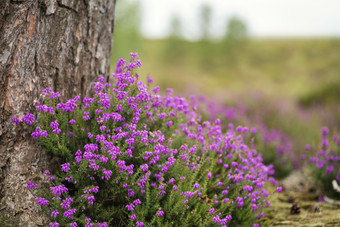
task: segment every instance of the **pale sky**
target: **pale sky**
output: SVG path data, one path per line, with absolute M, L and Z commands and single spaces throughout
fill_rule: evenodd
M 211 32 L 217 37 L 224 33 L 227 19 L 235 15 L 242 19 L 246 22 L 250 35 L 257 37 L 300 37 L 321 36 L 340 37 L 340 0 L 209 0 L 140 0 L 142 11 L 142 32 L 144 36 L 151 38 L 158 38 L 166 36 L 169 31 L 170 18 L 175 14 L 180 18 L 183 23 L 183 35 L 189 39 L 196 39 L 199 35 L 199 11 L 200 7 L 203 3 L 207 3 L 211 6 L 213 13 Z

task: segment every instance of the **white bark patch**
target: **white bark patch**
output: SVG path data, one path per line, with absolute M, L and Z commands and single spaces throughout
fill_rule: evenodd
M 57 5 L 57 1 L 55 0 L 49 0 L 51 1 L 46 1 L 47 10 L 46 11 L 46 15 L 50 15 L 55 13 Z

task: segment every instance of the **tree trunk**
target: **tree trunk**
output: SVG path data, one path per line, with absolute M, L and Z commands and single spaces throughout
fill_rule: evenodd
M 85 96 L 87 87 L 99 76 L 108 76 L 114 24 L 114 14 L 115 0 L 0 0 L 0 227 L 5 224 L 17 226 L 34 226 L 45 225 L 43 215 L 39 214 L 39 207 L 35 204 L 33 196 L 28 189 L 26 182 L 36 178 L 42 178 L 42 172 L 49 164 L 51 158 L 42 151 L 37 144 L 23 128 L 12 123 L 11 118 L 15 116 L 21 117 L 25 114 L 33 110 L 33 101 L 41 93 L 42 89 L 48 87 L 60 92 L 63 97 L 69 98 L 76 95 Z

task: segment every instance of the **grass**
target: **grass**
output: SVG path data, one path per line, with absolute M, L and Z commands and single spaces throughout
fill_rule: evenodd
M 183 92 L 191 86 L 207 94 L 222 92 L 235 94 L 251 91 L 260 91 L 266 95 L 288 99 L 294 101 L 298 98 L 321 85 L 340 78 L 340 40 L 324 39 L 296 40 L 281 40 L 250 40 L 246 42 L 232 45 L 221 42 L 211 43 L 180 41 L 172 42 L 168 40 L 143 40 L 140 44 L 139 52 L 143 63 L 141 74 L 146 75 L 150 74 L 161 88 L 172 87 L 179 92 Z M 115 62 L 121 52 L 128 54 L 128 50 L 117 49 L 117 53 L 113 58 Z M 118 39 L 117 43 L 121 43 Z

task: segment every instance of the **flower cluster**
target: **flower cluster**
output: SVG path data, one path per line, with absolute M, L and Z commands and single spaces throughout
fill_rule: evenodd
M 221 225 L 253 223 L 257 217 L 263 217 L 262 209 L 269 204 L 267 200 L 269 194 L 265 187 L 265 182 L 274 180 L 269 176 L 273 174 L 273 167 L 264 165 L 261 154 L 256 151 L 249 139 L 254 131 L 240 126 L 235 129 L 231 124 L 225 133 L 218 120 L 213 122 L 203 121 L 197 111 L 197 105 L 181 97 L 174 96 L 169 88 L 165 95 L 161 95 L 158 87 L 150 88 L 139 80 L 139 74 L 134 72 L 142 63 L 136 59 L 137 54 L 131 53 L 131 59 L 128 63 L 124 59 L 119 60 L 115 72 L 112 76 L 111 83 L 106 82 L 102 76 L 94 86 L 95 98 L 73 98 L 64 103 L 55 103 L 59 95 L 48 88 L 43 91 L 44 106 L 51 111 L 40 111 L 42 103 L 38 102 L 38 123 L 34 119 L 34 115 L 26 115 L 21 121 L 37 132 L 46 131 L 42 136 L 31 136 L 38 138 L 47 151 L 52 153 L 61 159 L 61 170 L 52 177 L 49 171 L 44 171 L 47 176 L 46 182 L 51 186 L 48 191 L 37 189 L 30 181 L 29 188 L 45 195 L 36 199 L 51 219 L 50 226 L 66 225 L 103 226 L 127 224 L 140 226 L 165 225 L 170 223 L 174 225 Z M 20 123 L 15 117 L 14 122 Z M 149 77 L 148 84 L 152 81 Z
M 337 135 L 333 135 L 329 141 L 329 130 L 327 127 L 323 127 L 321 131 L 321 144 L 319 148 L 315 148 L 308 144 L 307 144 L 305 148 L 309 153 L 313 152 L 317 154 L 310 158 L 309 162 L 314 168 L 314 172 L 313 176 L 315 179 L 316 183 L 322 187 L 323 191 L 330 196 L 336 198 L 340 198 L 339 193 L 335 191 L 332 187 L 332 181 L 335 180 L 340 182 L 340 139 Z M 302 158 L 305 159 L 307 155 L 302 155 Z
M 199 110 L 205 117 L 213 121 L 217 118 L 221 118 L 224 125 L 233 124 L 245 124 L 252 127 L 249 130 L 254 139 L 254 144 L 259 152 L 263 154 L 264 163 L 269 164 L 274 164 L 275 172 L 275 177 L 282 178 L 286 176 L 295 168 L 301 167 L 298 156 L 292 150 L 298 150 L 300 145 L 298 141 L 278 127 L 269 126 L 268 121 L 274 114 L 279 115 L 273 111 L 281 111 L 282 107 L 273 104 L 269 105 L 264 109 L 258 106 L 255 108 L 250 106 L 250 104 L 246 104 L 240 97 L 233 99 L 234 104 L 226 105 L 226 100 L 220 100 L 220 98 L 208 98 L 201 95 L 196 96 L 192 95 L 190 99 L 200 107 Z M 262 103 L 257 100 L 261 97 L 256 97 L 256 103 Z

